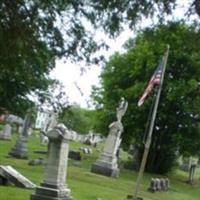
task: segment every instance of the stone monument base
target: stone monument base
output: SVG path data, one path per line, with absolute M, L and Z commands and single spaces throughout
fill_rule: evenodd
M 47 184 L 40 184 L 42 185 L 36 188 L 36 192 L 33 194 L 31 196 L 30 200 L 72 200 L 72 198 L 70 194 L 70 189 L 66 188 L 67 187 L 59 188 L 54 187 L 56 186 L 51 186 L 51 187 Z
M 111 163 L 109 163 L 101 161 L 97 161 L 93 163 L 91 168 L 91 172 L 98 174 L 105 175 L 103 176 L 118 177 L 119 175 L 119 168 L 115 165 L 114 165 Z
M 8 154 L 8 156 L 9 156 L 21 159 L 28 159 L 27 144 L 27 138 L 24 137 L 20 137 L 16 143 L 15 145 Z

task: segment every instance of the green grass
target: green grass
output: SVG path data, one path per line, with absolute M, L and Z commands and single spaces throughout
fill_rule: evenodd
M 121 170 L 119 178 L 111 178 L 91 173 L 90 171 L 91 163 L 95 161 L 102 149 L 102 145 L 98 145 L 97 148 L 93 148 L 93 155 L 86 155 L 82 154 L 82 161 L 69 160 L 68 166 L 67 182 L 68 186 L 71 190 L 72 194 L 74 200 L 94 200 L 98 197 L 102 198 L 102 200 L 122 200 L 126 199 L 127 194 L 131 194 L 134 189 L 137 173 L 129 170 Z M 171 189 L 166 192 L 157 192 L 153 194 L 147 191 L 151 177 L 157 177 L 160 175 L 150 174 L 145 174 L 141 186 L 140 195 L 146 200 L 200 200 L 200 170 L 198 169 L 196 173 L 196 178 L 193 186 L 186 184 L 185 181 L 187 180 L 188 174 L 179 170 L 175 170 L 168 175 L 171 181 Z M 15 143 L 16 135 L 13 135 L 13 141 L 0 141 L 0 164 L 12 166 L 36 184 L 38 185 L 42 182 L 44 169 L 44 166 L 29 166 L 27 160 L 14 159 L 5 157 Z M 23 189 L 12 186 L 0 186 L 0 200 L 26 200 L 30 199 L 30 194 L 34 192 L 34 190 Z M 46 146 L 41 146 L 38 137 L 32 135 L 29 139 L 28 150 L 29 148 L 29 159 L 33 159 L 41 157 L 45 157 L 45 155 L 36 154 L 33 150 L 46 150 Z M 70 149 L 77 150 L 82 146 L 88 146 L 82 144 L 71 142 L 70 145 Z M 123 158 L 128 156 L 123 152 Z

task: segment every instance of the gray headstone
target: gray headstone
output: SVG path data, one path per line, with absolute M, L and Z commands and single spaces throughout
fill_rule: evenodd
M 15 146 L 13 147 L 9 153 L 9 156 L 15 157 L 21 159 L 27 159 L 28 157 L 27 143 L 28 139 L 28 129 L 30 125 L 31 121 L 31 110 L 28 110 L 27 115 L 26 113 L 25 119 L 23 125 L 22 131 L 17 141 L 16 142 Z
M 163 191 L 167 190 L 165 180 L 164 178 L 160 178 L 161 191 L 162 189 Z
M 25 121 L 21 118 L 15 115 L 9 114 L 6 118 L 6 122 L 11 123 L 15 123 L 19 125 L 22 125 L 24 122 Z
M 0 139 L 5 140 L 11 140 L 12 129 L 11 125 L 7 124 L 3 127 L 5 128 L 3 130 L 0 134 Z
M 35 193 L 31 195 L 31 200 L 71 200 L 72 198 L 70 194 L 70 190 L 71 189 L 67 188 L 66 181 L 67 164 L 69 147 L 68 145 L 67 132 L 61 128 L 59 127 L 55 127 L 54 129 L 50 130 L 47 134 L 49 141 L 47 159 L 46 167 L 45 170 L 43 183 L 39 186 L 36 189 Z
M 157 189 L 156 181 L 153 177 L 152 179 L 151 177 L 150 186 L 148 189 L 150 192 L 155 192 Z
M 34 188 L 35 186 L 36 185 L 32 183 L 32 182 L 22 175 L 20 173 L 10 166 L 5 166 L 1 165 L 0 168 L 0 176 L 17 186 L 19 187 L 30 188 Z
M 159 178 L 154 179 L 156 180 L 156 190 L 159 191 L 161 190 L 161 183 Z
M 69 153 L 68 157 L 74 160 L 76 160 L 80 161 L 81 159 L 81 153 L 78 151 L 71 151 L 73 150 L 69 151 Z
M 32 166 L 41 165 L 47 164 L 46 163 L 45 159 L 41 158 L 38 159 L 34 159 L 29 161 L 28 164 Z
M 166 178 L 165 181 L 166 189 L 167 191 L 170 187 L 170 182 L 169 178 Z

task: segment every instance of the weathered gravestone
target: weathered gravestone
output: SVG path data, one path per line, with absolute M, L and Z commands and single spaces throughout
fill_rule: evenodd
M 29 161 L 28 164 L 29 165 L 34 166 L 38 165 L 42 165 L 46 164 L 46 160 L 43 158 L 37 158 L 39 159 L 34 159 Z
M 7 124 L 3 127 L 5 128 L 3 130 L 0 134 L 0 139 L 5 140 L 11 140 L 11 137 L 12 129 L 11 125 Z
M 165 179 L 164 178 L 160 178 L 160 182 L 161 190 L 164 191 L 168 189 L 166 183 Z
M 71 159 L 80 161 L 81 159 L 81 153 L 79 151 L 75 151 L 71 150 L 69 152 L 68 158 L 72 158 Z
M 28 110 L 27 115 L 26 113 L 25 119 L 23 125 L 22 131 L 17 141 L 16 142 L 15 146 L 13 147 L 9 153 L 9 157 L 10 156 L 22 159 L 27 159 L 28 157 L 27 143 L 28 139 L 28 129 L 30 125 L 31 121 L 31 110 Z
M 127 109 L 128 103 L 122 98 L 119 106 L 117 109 L 117 121 L 114 122 L 109 125 L 109 129 L 110 129 L 108 137 L 107 137 L 103 151 L 99 158 L 96 162 L 92 164 L 91 171 L 95 173 L 100 174 L 107 176 L 117 177 L 119 174 L 119 170 L 117 161 L 117 151 L 120 145 L 121 140 L 120 138 L 123 131 L 123 126 L 121 122 L 122 117 L 125 113 Z
M 169 178 L 165 178 L 165 185 L 167 191 L 170 187 L 170 182 Z
M 148 191 L 152 192 L 161 191 L 166 191 L 168 190 L 170 186 L 170 182 L 168 178 L 152 178 L 150 182 L 150 188 L 149 186 Z
M 155 192 L 157 188 L 156 187 L 156 182 L 154 178 L 151 178 L 150 187 L 149 186 L 148 191 L 153 192 Z
M 19 126 L 23 125 L 24 121 L 21 117 L 15 116 L 17 115 L 8 114 L 6 118 L 5 119 L 6 122 L 9 123 L 14 123 L 19 125 Z
M 0 176 L 3 181 L 2 182 L 3 184 L 12 183 L 17 186 L 19 187 L 30 188 L 35 188 L 35 184 L 34 184 L 29 180 L 18 172 L 13 168 L 10 166 L 6 166 L 0 165 Z
M 67 136 L 67 132 L 63 129 L 62 128 L 58 126 L 48 132 L 47 135 L 49 139 L 48 150 L 46 167 L 45 170 L 43 183 L 40 184 L 42 185 L 37 187 L 35 193 L 31 195 L 31 200 L 71 200 L 70 189 L 67 188 L 66 181 L 67 164 L 68 156 L 68 149 L 69 149 Z
M 155 178 L 156 184 L 156 190 L 158 191 L 162 190 L 161 189 L 160 179 L 159 178 Z

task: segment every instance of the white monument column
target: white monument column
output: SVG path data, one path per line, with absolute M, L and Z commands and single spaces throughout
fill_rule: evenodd
M 105 144 L 103 151 L 98 160 L 92 164 L 91 171 L 95 173 L 100 174 L 107 176 L 117 177 L 119 174 L 119 170 L 117 162 L 118 160 L 117 155 L 117 151 L 120 146 L 121 140 L 121 134 L 123 131 L 123 126 L 121 122 L 122 117 L 125 113 L 127 109 L 128 104 L 127 101 L 126 102 L 124 98 L 121 98 L 121 101 L 118 108 L 117 109 L 117 121 L 114 122 L 109 125 L 109 133 L 107 138 Z
M 41 186 L 37 187 L 35 193 L 31 195 L 31 200 L 71 200 L 72 198 L 70 194 L 70 190 L 71 189 L 67 188 L 66 182 L 66 178 L 68 154 L 68 142 L 67 135 L 68 135 L 65 131 L 65 130 L 59 127 L 55 127 L 55 128 L 48 132 L 47 135 L 49 139 L 48 150 L 47 161 L 45 170 L 43 183 L 41 183 Z

